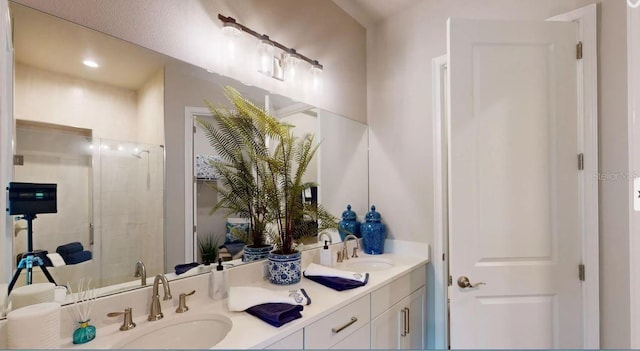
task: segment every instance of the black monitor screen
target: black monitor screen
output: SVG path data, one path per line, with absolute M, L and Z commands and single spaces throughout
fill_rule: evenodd
M 56 199 L 57 193 L 57 184 L 26 183 L 16 182 L 11 182 L 8 187 L 9 195 L 9 215 L 16 215 L 27 214 L 32 215 L 44 213 L 57 213 L 57 203 Z

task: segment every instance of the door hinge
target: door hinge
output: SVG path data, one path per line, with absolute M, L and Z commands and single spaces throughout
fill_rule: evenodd
M 196 126 L 193 126 L 193 132 L 195 135 L 197 130 Z
M 14 155 L 13 158 L 13 165 L 20 166 L 24 165 L 24 156 L 22 155 Z
M 449 275 L 448 282 L 448 286 L 452 286 L 452 277 L 453 276 Z
M 578 169 L 580 170 L 584 170 L 584 155 L 585 154 L 581 153 L 579 154 L 578 155 Z
M 193 232 L 196 233 L 196 230 L 197 228 L 195 224 L 193 227 Z
M 578 42 L 576 50 L 576 56 L 578 60 L 583 58 L 583 44 L 580 40 L 580 42 Z
M 579 280 L 581 281 L 585 281 L 585 265 L 583 264 L 579 264 Z
M 444 257 L 446 257 L 444 252 L 442 255 L 442 261 L 445 261 L 446 258 Z

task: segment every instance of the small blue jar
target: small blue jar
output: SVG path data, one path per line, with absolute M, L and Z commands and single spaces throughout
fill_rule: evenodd
M 381 221 L 381 215 L 375 210 L 375 206 L 371 206 L 371 211 L 366 214 L 365 219 L 366 222 L 362 224 L 361 228 L 363 248 L 366 254 L 382 254 L 384 249 L 384 242 L 386 238 L 386 227 Z
M 351 234 L 355 235 L 356 237 L 361 238 L 362 236 L 360 232 L 360 228 L 361 224 L 357 220 L 357 214 L 351 210 L 351 205 L 347 205 L 347 210 L 342 213 L 342 219 L 339 223 L 339 227 L 338 229 L 340 236 L 343 242 L 345 239 L 346 235 Z

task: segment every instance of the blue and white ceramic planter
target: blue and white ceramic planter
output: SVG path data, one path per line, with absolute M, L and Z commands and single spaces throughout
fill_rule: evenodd
M 301 252 L 296 252 L 296 253 L 285 255 L 271 253 L 269 256 L 269 264 L 268 268 L 269 272 L 269 279 L 272 284 L 283 285 L 288 285 L 298 283 L 301 279 Z
M 268 258 L 270 253 L 273 248 L 272 244 L 267 246 L 257 247 L 253 247 L 245 246 L 243 255 L 242 260 L 244 262 L 251 262 L 261 260 Z

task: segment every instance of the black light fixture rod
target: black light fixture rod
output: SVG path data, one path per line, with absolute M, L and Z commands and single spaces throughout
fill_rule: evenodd
M 237 22 L 234 18 L 225 16 L 221 14 L 218 14 L 218 18 L 221 22 L 226 23 L 233 23 L 243 31 L 255 37 L 260 40 L 263 40 L 263 35 Z M 321 70 L 323 67 L 317 60 L 313 60 L 302 54 L 296 51 L 295 53 L 303 60 L 314 66 L 318 66 Z M 293 50 L 276 41 L 269 38 L 268 40 L 275 46 L 283 51 L 288 53 Z

